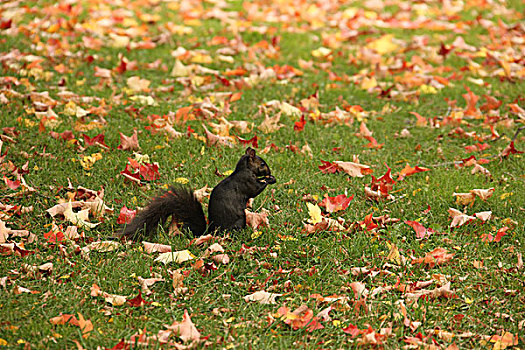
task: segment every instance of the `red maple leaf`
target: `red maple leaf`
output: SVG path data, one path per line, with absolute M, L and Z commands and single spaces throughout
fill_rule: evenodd
M 13 190 L 16 190 L 21 184 L 22 183 L 18 180 L 11 180 L 9 179 L 4 175 L 3 179 L 7 187 Z
M 322 165 L 318 166 L 322 173 L 327 174 L 327 173 L 331 174 L 335 173 L 339 171 L 339 167 L 337 165 L 330 162 L 321 160 Z
M 515 149 L 514 142 L 515 141 L 511 141 L 510 143 L 500 154 L 501 157 L 506 157 L 510 155 L 511 154 L 519 154 L 524 153 L 523 151 L 519 151 Z
M 426 238 L 430 236 L 431 234 L 436 232 L 436 231 L 430 228 L 426 228 L 420 223 L 416 221 L 411 221 L 405 220 L 404 223 L 410 226 L 414 229 L 417 238 Z
M 507 235 L 507 230 L 510 228 L 506 226 L 504 226 L 498 230 L 495 237 L 491 234 L 482 234 L 481 238 L 483 242 L 500 242 L 503 236 Z
M 84 141 L 87 146 L 99 146 L 106 149 L 110 149 L 108 148 L 110 147 L 105 144 L 105 136 L 106 135 L 102 134 L 97 135 L 92 138 L 85 134 L 82 134 Z
M 347 197 L 345 194 L 343 194 L 333 197 L 329 197 L 327 194 L 321 203 L 319 205 L 325 207 L 327 212 L 331 213 L 337 211 L 344 210 L 348 207 L 354 196 Z
M 52 230 L 44 234 L 44 237 L 48 242 L 49 243 L 55 244 L 60 243 L 65 240 L 65 237 L 63 232 L 59 231 L 58 232 Z
M 358 223 L 360 226 L 368 231 L 370 231 L 378 227 L 378 225 L 374 222 L 373 217 L 371 212 L 370 214 L 366 215 L 363 221 L 358 222 Z
M 253 148 L 258 148 L 258 138 L 256 134 L 255 136 L 248 140 L 241 138 L 237 136 L 236 137 L 240 143 L 244 146 L 250 145 L 250 143 Z
M 137 211 L 135 210 L 131 210 L 125 206 L 123 206 L 120 211 L 119 217 L 117 219 L 117 223 L 119 224 L 123 224 L 131 222 L 131 221 L 135 216 Z
M 294 131 L 296 131 L 298 132 L 303 130 L 305 126 L 306 122 L 304 115 L 302 115 L 300 121 L 296 122 L 295 121 L 294 127 Z
M 151 304 L 152 302 L 145 301 L 142 297 L 142 294 L 140 290 L 139 293 L 135 298 L 134 298 L 127 300 L 127 304 L 133 307 L 137 307 L 145 305 Z
M 444 60 L 448 54 L 455 48 L 452 47 L 448 48 L 444 45 L 443 41 L 440 45 L 440 48 L 438 52 L 439 55 L 443 56 Z
M 157 164 L 145 163 L 146 164 L 141 164 L 139 169 L 139 173 L 144 180 L 149 181 L 153 181 L 159 179 L 160 177 L 158 170 L 159 169 Z
M 343 332 L 349 334 L 354 338 L 360 334 L 361 332 L 358 327 L 352 324 L 349 324 L 347 327 L 343 328 Z

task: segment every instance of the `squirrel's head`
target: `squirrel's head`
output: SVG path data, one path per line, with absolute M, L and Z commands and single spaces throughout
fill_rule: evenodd
M 255 151 L 252 147 L 248 147 L 238 163 L 235 171 L 246 169 L 246 168 L 253 172 L 258 179 L 265 182 L 269 184 L 275 183 L 276 181 L 275 177 L 271 175 L 271 171 L 269 167 L 265 161 L 261 157 L 257 156 Z

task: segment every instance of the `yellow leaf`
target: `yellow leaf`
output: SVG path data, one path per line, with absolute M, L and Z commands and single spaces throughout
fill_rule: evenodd
M 374 78 L 376 77 L 370 77 L 372 78 L 365 77 L 361 83 L 361 85 L 360 87 L 365 90 L 367 90 L 376 87 L 378 84 L 376 79 Z
M 64 212 L 64 217 L 78 227 L 86 229 L 90 229 L 95 227 L 100 223 L 91 223 L 87 221 L 89 216 L 89 209 L 84 209 L 78 212 L 73 212 L 72 207 L 71 201 L 69 201 L 65 211 Z
M 396 51 L 398 49 L 398 45 L 393 42 L 394 35 L 390 34 L 385 34 L 387 35 L 384 35 L 380 38 L 371 42 L 366 45 L 369 48 L 375 50 L 378 54 L 382 55 Z
M 183 177 L 179 177 L 175 179 L 175 181 L 176 183 L 185 184 L 189 183 L 189 179 Z
M 201 54 L 199 53 L 197 54 L 191 58 L 191 62 L 193 63 L 204 64 L 209 64 L 213 63 L 213 60 L 211 56 L 206 54 Z
M 139 104 L 151 106 L 158 106 L 158 103 L 152 98 L 154 97 L 141 95 L 137 95 L 135 96 L 130 97 L 131 100 L 139 103 Z
M 403 264 L 402 263 L 402 259 L 398 249 L 396 245 L 392 243 L 386 242 L 388 247 L 389 247 L 389 252 L 387 256 L 387 259 L 394 262 L 399 265 Z
M 502 200 L 515 194 L 512 192 L 509 193 L 502 193 L 504 194 L 500 195 L 500 199 L 502 199 Z
M 435 87 L 428 85 L 424 84 L 420 86 L 418 90 L 421 94 L 437 94 L 438 91 L 437 90 Z
M 312 51 L 311 53 L 313 57 L 318 58 L 326 57 L 332 53 L 333 52 L 329 49 L 325 47 L 321 47 L 317 49 Z
M 309 222 L 312 224 L 316 224 L 321 222 L 322 220 L 320 207 L 316 204 L 315 205 L 311 203 L 306 203 L 307 205 L 310 217 Z

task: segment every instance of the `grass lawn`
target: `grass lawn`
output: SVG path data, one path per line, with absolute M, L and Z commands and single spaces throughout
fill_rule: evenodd
M 525 31 L 522 1 L 255 1 L 221 1 L 100 0 L 94 1 L 16 1 L 0 3 L 0 176 L 0 348 L 120 349 L 137 348 L 308 348 L 341 349 L 364 347 L 395 349 L 522 348 L 525 344 L 525 277 L 524 273 L 525 149 Z M 231 172 L 248 145 L 265 159 L 278 181 L 256 197 L 250 209 L 257 218 L 243 231 L 202 239 L 164 227 L 141 243 L 109 240 L 148 199 L 171 184 L 183 183 L 195 190 L 211 188 Z M 164 263 L 156 259 L 166 251 L 179 252 L 180 260 Z M 206 213 L 210 190 L 202 198 Z

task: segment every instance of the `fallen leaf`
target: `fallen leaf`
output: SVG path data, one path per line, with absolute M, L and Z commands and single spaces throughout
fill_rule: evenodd
M 269 293 L 264 291 L 258 291 L 252 294 L 245 296 L 244 299 L 247 302 L 251 301 L 255 302 L 259 302 L 261 304 L 276 304 L 276 298 L 277 298 L 283 295 L 281 294 L 273 293 Z
M 155 261 L 159 261 L 165 264 L 171 263 L 172 262 L 181 263 L 190 260 L 194 259 L 196 257 L 188 250 L 181 250 L 183 251 L 170 252 L 166 252 L 159 255 L 155 260 Z

